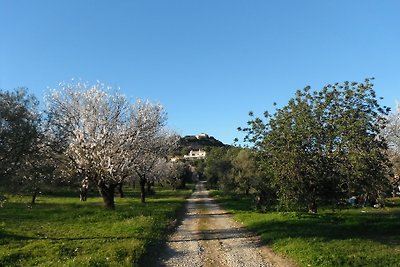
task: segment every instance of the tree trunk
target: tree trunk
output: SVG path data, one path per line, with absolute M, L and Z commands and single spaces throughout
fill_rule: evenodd
M 141 203 L 145 203 L 146 191 L 145 187 L 146 185 L 146 179 L 144 178 L 140 178 L 140 182 L 141 198 Z
M 186 178 L 184 178 L 186 177 L 182 178 L 180 188 L 185 189 L 186 187 Z
M 309 213 L 317 213 L 317 205 L 315 200 L 312 200 L 310 204 L 309 202 Z
M 37 195 L 39 192 L 39 188 L 37 187 L 35 188 L 34 189 L 32 193 L 31 205 L 33 205 L 37 202 L 35 202 L 37 197 Z
M 146 183 L 147 188 L 146 191 L 147 195 L 154 195 L 154 193 L 155 193 L 153 188 L 151 187 L 154 186 L 154 182 L 152 180 L 151 182 L 149 181 L 147 182 Z
M 81 187 L 80 192 L 80 201 L 86 201 L 87 199 L 88 189 L 83 187 Z
M 122 182 L 118 184 L 118 190 L 120 197 L 120 198 L 124 198 L 124 193 L 122 187 L 123 186 Z
M 114 194 L 115 189 L 116 185 L 112 184 L 111 185 L 101 184 L 99 182 L 98 186 L 101 197 L 102 196 L 104 204 L 104 207 L 108 209 L 115 209 Z

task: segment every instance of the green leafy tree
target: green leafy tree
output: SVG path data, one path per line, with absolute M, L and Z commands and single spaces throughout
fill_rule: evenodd
M 206 164 L 205 159 L 200 159 L 193 161 L 189 164 L 193 167 L 193 169 L 198 176 L 198 179 L 203 180 L 205 179 L 205 170 Z
M 232 159 L 233 170 L 232 174 L 238 191 L 249 195 L 250 191 L 256 189 L 258 185 L 259 176 L 258 169 L 255 159 L 254 159 L 252 151 L 248 149 L 240 149 Z
M 232 178 L 230 174 L 233 166 L 228 154 L 228 149 L 222 147 L 220 148 L 215 148 L 210 151 L 207 155 L 205 162 L 204 174 L 207 178 L 208 184 L 212 187 L 217 187 L 219 182 L 223 189 L 230 191 L 234 187 Z
M 310 87 L 297 91 L 294 98 L 290 99 L 287 105 L 279 109 L 272 115 L 265 113 L 265 119 L 253 118 L 248 123 L 249 127 L 241 129 L 248 133 L 245 139 L 254 145 L 264 163 L 262 164 L 272 176 L 271 182 L 282 205 L 290 207 L 297 206 L 306 206 L 312 212 L 317 212 L 318 205 L 322 203 L 336 203 L 339 199 L 353 195 L 361 196 L 366 200 L 374 201 L 383 194 L 388 183 L 387 177 L 388 163 L 385 152 L 386 144 L 385 140 L 379 137 L 379 132 L 384 126 L 388 108 L 379 106 L 372 82 L 368 79 L 363 83 L 354 83 L 346 82 L 339 84 L 329 85 L 318 91 L 311 92 Z
M 34 158 L 40 141 L 40 115 L 37 108 L 38 102 L 34 96 L 28 94 L 26 89 L 20 88 L 12 92 L 6 91 L 0 91 L 0 180 L 2 187 L 8 187 L 24 185 L 23 181 L 19 179 L 23 170 L 26 170 L 26 163 Z

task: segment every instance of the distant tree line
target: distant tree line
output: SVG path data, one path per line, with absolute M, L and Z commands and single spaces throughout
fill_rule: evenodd
M 200 167 L 210 184 L 226 191 L 253 194 L 257 207 L 265 209 L 273 206 L 285 209 L 306 209 L 315 213 L 320 205 L 335 207 L 350 197 L 355 196 L 360 204 L 370 203 L 375 204 L 399 186 L 400 139 L 399 112 L 389 114 L 389 108 L 380 106 L 370 78 L 363 83 L 347 82 L 324 86 L 323 90 L 313 91 L 308 87 L 297 91 L 294 97 L 285 106 L 276 109 L 274 113 L 264 112 L 264 118 L 255 117 L 251 111 L 247 127 L 238 129 L 246 134 L 245 140 L 247 144 L 246 148 L 214 149 Z

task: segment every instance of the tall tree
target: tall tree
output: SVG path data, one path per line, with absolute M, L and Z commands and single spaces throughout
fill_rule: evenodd
M 151 183 L 151 173 L 156 164 L 160 159 L 168 156 L 176 148 L 178 140 L 179 140 L 177 135 L 168 131 L 166 128 L 166 114 L 163 107 L 159 104 L 152 103 L 148 101 L 138 101 L 135 106 L 134 110 L 134 114 L 131 118 L 130 123 L 130 127 L 140 129 L 135 136 L 134 147 L 129 152 L 132 159 L 132 168 L 138 178 L 141 191 L 141 202 L 145 204 L 146 194 L 146 184 Z
M 15 178 L 17 172 L 21 170 L 25 161 L 34 154 L 37 146 L 39 135 L 40 114 L 37 108 L 38 102 L 34 96 L 28 94 L 26 89 L 20 88 L 12 92 L 0 90 L 0 181 L 3 186 L 10 183 L 10 179 Z
M 96 184 L 107 208 L 114 209 L 114 189 L 127 175 L 125 171 L 130 160 L 125 159 L 126 151 L 134 137 L 134 132 L 128 126 L 130 111 L 128 103 L 124 96 L 112 91 L 103 84 L 90 85 L 83 83 L 76 83 L 70 84 L 62 83 L 59 89 L 53 90 L 51 94 L 47 96 L 47 104 L 49 124 L 54 136 L 58 136 L 64 143 L 65 149 L 62 153 L 70 160 L 66 162 L 66 169 L 89 179 L 91 183 Z
M 384 192 L 387 185 L 387 180 L 386 176 L 388 163 L 385 152 L 386 146 L 385 140 L 379 137 L 380 130 L 384 126 L 388 108 L 380 106 L 376 99 L 376 95 L 371 82 L 368 78 L 364 83 L 348 83 L 329 85 L 318 91 L 311 92 L 310 87 L 297 91 L 295 97 L 289 101 L 287 105 L 276 110 L 275 114 L 265 113 L 265 121 L 259 118 L 254 118 L 248 122 L 249 127 L 243 129 L 247 134 L 246 140 L 250 141 L 259 152 L 273 177 L 272 182 L 282 203 L 289 206 L 296 205 L 307 206 L 311 212 L 316 212 L 319 203 L 332 203 L 343 197 L 354 195 L 362 195 L 366 198 L 375 199 Z
M 165 113 L 161 105 L 139 100 L 131 105 L 124 96 L 103 84 L 90 85 L 85 83 L 62 83 L 58 89 L 54 90 L 47 98 L 47 104 L 49 123 L 52 137 L 59 142 L 57 150 L 65 156 L 63 170 L 81 179 L 87 177 L 91 184 L 96 184 L 106 207 L 114 210 L 114 191 L 121 183 L 136 172 L 140 179 L 141 186 L 145 184 L 147 171 L 153 166 L 157 156 L 164 155 L 170 144 L 167 140 L 172 139 L 165 131 Z M 142 190 L 142 201 L 144 201 L 145 194 Z

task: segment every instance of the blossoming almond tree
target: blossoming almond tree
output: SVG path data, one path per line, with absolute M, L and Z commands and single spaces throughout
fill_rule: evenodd
M 156 164 L 160 159 L 165 157 L 173 151 L 177 144 L 179 136 L 167 130 L 165 126 L 166 120 L 166 113 L 161 105 L 152 103 L 147 101 L 146 102 L 138 101 L 135 106 L 133 115 L 131 118 L 131 127 L 134 128 L 141 129 L 137 133 L 134 148 L 130 150 L 131 156 L 133 162 L 132 166 L 139 181 L 141 192 L 141 202 L 144 203 L 146 196 L 146 192 L 145 185 L 154 180 L 151 177 L 151 173 L 154 168 L 156 168 Z
M 116 187 L 133 174 L 143 160 L 148 160 L 147 151 L 157 150 L 162 152 L 163 147 L 158 147 L 154 137 L 160 135 L 165 124 L 165 117 L 163 109 L 160 105 L 139 101 L 132 105 L 128 101 L 125 96 L 100 83 L 93 85 L 78 82 L 70 84 L 62 83 L 58 89 L 52 91 L 47 97 L 47 104 L 49 124 L 54 136 L 58 137 L 65 149 L 61 150 L 67 160 L 64 167 L 67 172 L 74 173 L 78 178 L 87 177 L 91 184 L 96 184 L 103 199 L 105 207 L 114 209 L 114 191 Z
M 395 111 L 388 115 L 388 122 L 385 128 L 383 129 L 382 134 L 386 139 L 388 143 L 388 156 L 391 161 L 393 174 L 392 172 L 390 179 L 393 187 L 393 192 L 394 196 L 400 193 L 400 133 L 400 103 L 398 103 Z

